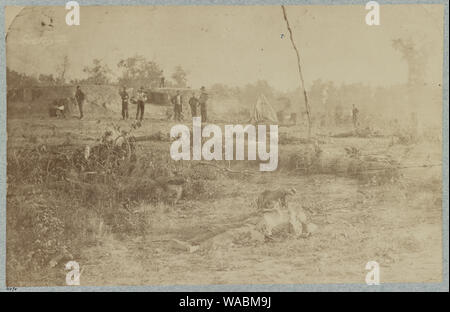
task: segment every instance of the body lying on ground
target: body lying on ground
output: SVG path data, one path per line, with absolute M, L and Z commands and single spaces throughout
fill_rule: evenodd
M 280 203 L 276 203 L 273 209 L 249 218 L 245 222 L 238 226 L 231 228 L 220 233 L 197 244 L 182 241 L 175 239 L 171 240 L 171 247 L 188 252 L 193 252 L 218 249 L 231 247 L 233 245 L 243 245 L 263 243 L 274 236 L 282 232 L 292 233 L 295 238 L 305 238 L 309 236 L 317 230 L 317 226 L 311 222 L 302 207 L 282 207 Z

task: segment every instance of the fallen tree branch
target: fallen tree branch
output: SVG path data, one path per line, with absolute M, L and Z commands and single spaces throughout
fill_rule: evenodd
M 202 165 L 211 166 L 216 168 L 220 170 L 232 173 L 242 173 L 246 174 L 250 173 L 252 174 L 258 172 L 260 171 L 243 170 L 241 171 L 236 171 L 229 168 L 223 167 L 211 163 L 201 162 L 197 162 L 199 163 L 196 163 L 192 166 L 197 166 Z

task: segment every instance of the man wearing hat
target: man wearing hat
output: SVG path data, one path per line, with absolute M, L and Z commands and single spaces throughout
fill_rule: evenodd
M 146 95 L 144 91 L 144 88 L 141 86 L 138 91 L 137 94 L 137 107 L 136 120 L 138 120 L 138 118 L 141 122 L 143 119 L 144 111 L 145 107 L 145 103 L 147 99 Z
M 77 86 L 75 96 L 75 98 L 79 108 L 80 116 L 79 118 L 81 119 L 84 117 L 83 112 L 83 105 L 85 97 L 85 95 L 81 90 L 80 86 Z
M 198 101 L 199 101 L 201 112 L 201 120 L 202 122 L 206 122 L 207 120 L 207 105 L 208 95 L 205 90 L 205 88 L 203 85 L 200 90 L 201 90 L 201 93 Z
M 189 103 L 191 110 L 191 115 L 192 117 L 196 117 L 198 116 L 197 113 L 198 100 L 194 92 L 193 91 L 191 98 L 189 99 Z
M 175 95 L 172 98 L 172 103 L 174 106 L 174 120 L 179 121 L 181 121 L 182 117 L 181 118 L 182 108 L 182 97 L 179 90 L 177 90 Z
M 358 117 L 359 111 L 356 107 L 354 103 L 353 105 L 352 112 L 352 117 L 354 128 L 357 129 L 358 127 L 359 122 L 358 121 Z
M 119 94 L 122 100 L 122 118 L 125 119 L 123 120 L 128 119 L 128 108 L 129 96 L 126 90 L 126 88 L 124 85 L 123 88 L 121 92 Z

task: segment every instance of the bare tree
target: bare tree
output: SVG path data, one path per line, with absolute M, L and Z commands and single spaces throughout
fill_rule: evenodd
M 56 70 L 59 74 L 57 80 L 58 83 L 63 84 L 65 83 L 65 75 L 70 65 L 69 60 L 67 55 L 65 55 L 61 64 L 58 65 Z
M 403 58 L 408 64 L 408 84 L 413 85 L 418 85 L 423 84 L 423 80 L 425 75 L 425 54 L 417 48 L 415 43 L 410 40 L 406 40 L 400 38 L 392 40 L 392 45 L 394 49 L 400 52 Z
M 304 98 L 306 111 L 308 120 L 308 137 L 312 136 L 311 135 L 311 126 L 312 128 L 311 121 L 310 111 L 309 107 L 307 94 L 306 92 L 304 80 L 302 72 L 300 57 L 299 51 L 298 50 L 293 39 L 293 35 L 292 30 L 289 23 L 284 5 L 280 6 L 282 7 L 283 16 L 287 26 L 290 36 L 290 40 L 294 49 L 296 53 L 298 69 L 301 83 L 301 89 L 303 90 L 303 94 Z

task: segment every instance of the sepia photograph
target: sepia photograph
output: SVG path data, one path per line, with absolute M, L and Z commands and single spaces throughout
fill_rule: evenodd
M 412 283 L 442 284 L 448 275 L 448 223 L 448 196 L 444 210 L 443 188 L 444 158 L 448 159 L 444 131 L 444 103 L 448 104 L 448 71 L 444 46 L 446 22 L 444 4 L 385 4 L 374 1 L 359 4 L 199 5 L 87 5 L 73 1 L 57 6 L 5 6 L 5 68 L 6 156 L 5 199 L 6 287 L 105 286 L 313 285 L 356 284 L 367 286 Z

